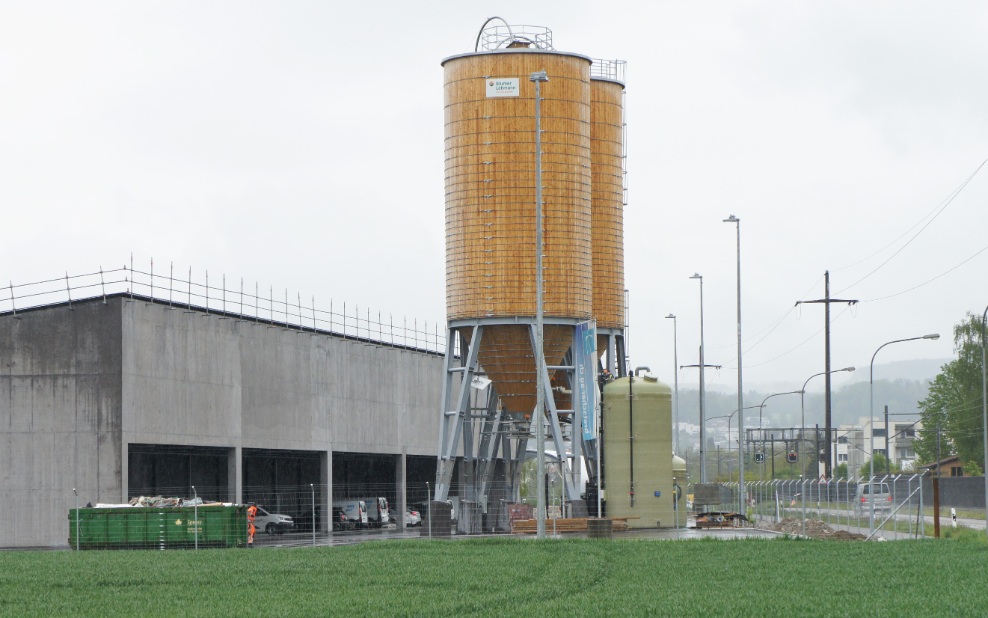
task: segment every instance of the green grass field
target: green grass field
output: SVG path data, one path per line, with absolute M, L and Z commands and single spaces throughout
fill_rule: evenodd
M 175 551 L 0 552 L 0 616 L 129 615 L 304 616 L 345 615 L 355 616 L 468 615 L 587 616 L 650 615 L 687 616 L 976 616 L 988 613 L 988 545 L 947 541 L 837 542 L 783 539 L 726 541 L 524 540 L 506 538 L 447 541 L 416 540 L 372 542 L 351 546 L 287 549 Z

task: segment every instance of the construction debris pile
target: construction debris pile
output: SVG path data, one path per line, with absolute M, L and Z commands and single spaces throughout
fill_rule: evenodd
M 770 529 L 794 536 L 805 536 L 810 538 L 846 541 L 865 540 L 865 535 L 844 530 L 835 530 L 823 521 L 807 519 L 804 532 L 802 519 L 794 518 L 785 518 Z

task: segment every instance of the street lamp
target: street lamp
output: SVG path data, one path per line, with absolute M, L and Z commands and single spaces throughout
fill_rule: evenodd
M 727 418 L 728 420 L 727 438 L 728 450 L 728 457 L 730 457 L 730 452 L 731 422 L 732 418 L 739 410 L 734 410 L 728 415 L 722 415 L 711 417 L 706 420 L 714 420 L 722 418 Z M 720 460 L 718 456 L 718 477 L 720 473 Z M 728 480 L 730 480 L 730 470 L 728 466 Z
M 705 456 L 705 447 L 704 442 L 705 438 L 704 417 L 705 400 L 704 375 L 705 371 L 704 348 L 703 307 L 703 277 L 698 273 L 696 273 L 689 278 L 699 280 L 700 304 L 700 337 L 699 360 L 699 412 L 700 434 L 700 475 L 702 484 L 706 484 L 707 480 Z
M 892 344 L 923 339 L 936 340 L 941 336 L 937 333 L 921 336 L 890 341 L 883 344 L 876 349 L 871 359 L 870 365 L 869 388 L 870 410 L 870 435 L 869 488 L 870 520 L 869 529 L 869 536 L 874 535 L 874 518 L 875 506 L 873 497 L 874 483 L 874 412 L 873 377 L 873 367 L 875 358 L 880 350 L 885 347 Z
M 678 436 L 679 430 L 678 425 L 679 421 L 678 394 L 678 346 L 677 323 L 677 319 L 675 315 L 671 313 L 664 317 L 673 320 L 674 328 L 674 418 L 673 423 L 674 453 L 679 453 L 679 443 Z
M 839 372 L 854 372 L 856 367 L 850 366 L 841 369 L 822 372 L 812 375 L 805 381 L 803 387 L 799 392 L 801 396 L 801 424 L 800 441 L 804 443 L 805 423 L 805 393 L 807 385 L 812 378 L 823 375 L 827 375 Z
M 737 353 L 738 358 L 737 365 L 737 404 L 738 410 L 743 410 L 742 363 L 741 309 L 741 265 L 740 242 L 740 219 L 732 214 L 722 222 L 736 224 L 737 272 Z M 743 455 L 740 457 L 739 472 L 739 513 L 744 513 L 745 495 L 744 460 Z M 745 450 L 743 412 L 739 415 L 739 450 L 742 454 Z
M 800 444 L 805 443 L 805 391 L 808 384 L 811 379 L 822 375 L 827 375 L 838 372 L 853 372 L 856 368 L 852 366 L 840 369 L 822 372 L 810 376 L 805 382 L 800 392 L 801 396 L 801 416 L 800 439 Z M 801 488 L 802 510 L 802 532 L 805 537 L 806 512 L 805 509 L 805 473 L 803 479 L 803 487 Z M 804 462 L 804 472 L 806 462 Z M 827 448 L 830 448 L 828 443 Z
M 720 418 L 728 418 L 727 440 L 729 445 L 731 436 L 731 422 L 732 418 L 739 410 L 735 409 L 731 414 L 711 417 L 707 420 L 712 420 Z M 740 450 L 740 446 L 741 442 L 740 438 L 740 434 L 743 430 L 743 426 L 742 422 L 743 414 L 739 415 L 739 437 L 738 441 L 739 447 L 739 472 L 743 469 L 740 462 L 743 461 L 744 456 L 744 452 Z M 743 410 L 753 409 L 759 406 L 752 406 L 741 409 Z M 728 451 L 730 451 L 730 446 L 728 446 Z
M 795 394 L 799 394 L 803 391 L 790 391 L 786 392 L 776 393 L 770 395 L 765 398 L 761 404 L 757 406 L 759 409 L 759 431 L 761 432 L 763 423 L 762 420 L 762 415 L 763 409 L 770 398 L 782 395 Z M 761 467 L 761 473 L 764 469 L 764 461 Z M 764 434 L 762 433 L 761 435 L 764 442 Z M 774 467 L 774 461 L 773 464 Z
M 988 497 L 988 373 L 986 373 L 986 338 L 985 333 L 988 320 L 988 308 L 987 306 L 983 315 L 982 326 L 982 362 L 983 402 L 983 423 L 984 453 L 985 459 L 984 464 L 986 469 L 984 473 L 985 481 L 985 493 Z M 988 521 L 988 499 L 986 499 L 986 521 Z M 986 534 L 988 534 L 988 525 L 986 525 Z
M 545 457 L 543 373 L 544 369 L 543 332 L 543 259 L 542 165 L 541 140 L 541 104 L 540 83 L 549 81 L 545 70 L 531 73 L 530 79 L 535 85 L 535 152 L 536 174 L 536 301 L 535 349 L 536 371 L 536 408 L 535 413 L 537 449 L 537 490 L 539 498 L 537 509 L 536 535 L 540 540 L 545 538 L 545 520 L 546 516 L 545 493 Z

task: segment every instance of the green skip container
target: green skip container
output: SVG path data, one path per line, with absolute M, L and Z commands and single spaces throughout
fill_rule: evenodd
M 96 549 L 175 549 L 243 547 L 247 543 L 246 505 L 208 505 L 207 506 L 90 508 L 70 509 L 68 514 L 69 544 L 72 549 L 88 550 Z

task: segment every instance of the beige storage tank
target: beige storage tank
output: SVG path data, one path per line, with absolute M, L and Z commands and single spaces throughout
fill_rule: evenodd
M 653 376 L 630 376 L 614 380 L 603 388 L 604 458 L 603 479 L 607 499 L 605 513 L 608 517 L 629 517 L 628 528 L 674 527 L 674 511 L 672 477 L 672 435 L 671 388 Z
M 624 305 L 624 265 L 623 218 L 624 196 L 624 128 L 623 99 L 624 85 L 621 81 L 594 77 L 591 81 L 592 228 L 593 314 L 599 329 L 621 329 L 625 326 Z

